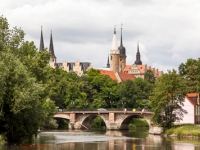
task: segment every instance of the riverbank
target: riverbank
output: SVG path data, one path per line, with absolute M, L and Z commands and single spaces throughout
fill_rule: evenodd
M 200 125 L 186 124 L 188 125 L 176 125 L 172 128 L 165 131 L 165 135 L 167 136 L 176 137 L 180 137 L 195 138 L 200 138 Z

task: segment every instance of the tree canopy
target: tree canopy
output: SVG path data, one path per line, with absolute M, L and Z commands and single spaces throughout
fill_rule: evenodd
M 37 132 L 38 128 L 41 126 L 45 119 L 45 110 L 44 112 L 45 104 L 44 106 L 45 101 L 48 96 L 45 90 L 45 86 L 46 76 L 45 72 L 47 67 L 47 63 L 49 59 L 49 54 L 45 51 L 41 53 L 37 52 L 37 50 L 33 42 L 24 42 L 24 32 L 20 28 L 14 27 L 13 29 L 9 29 L 9 25 L 6 19 L 1 16 L 0 19 L 0 66 L 1 70 L 0 75 L 0 84 L 1 88 L 0 97 L 0 133 L 9 141 L 15 141 L 30 137 Z
M 181 77 L 179 76 L 175 70 L 171 70 L 173 71 L 168 71 L 168 73 L 164 74 L 159 78 L 158 79 L 155 84 L 155 88 L 153 91 L 151 97 L 150 95 L 151 106 L 154 113 L 153 117 L 153 121 L 157 123 L 166 128 L 170 128 L 173 122 L 181 120 L 186 111 L 182 109 L 183 103 L 185 99 L 185 96 L 187 92 L 187 86 L 185 80 Z
M 182 76 L 186 81 L 188 88 L 188 92 L 199 92 L 199 86 L 200 70 L 200 59 L 190 59 L 192 58 L 188 59 L 186 63 L 181 63 L 179 66 L 179 72 L 180 76 Z

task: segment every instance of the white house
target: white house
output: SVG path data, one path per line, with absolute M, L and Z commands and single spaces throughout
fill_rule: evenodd
M 183 108 L 185 110 L 189 113 L 185 114 L 184 115 L 183 120 L 181 120 L 178 122 L 175 123 L 188 124 L 186 123 L 195 124 L 200 124 L 200 109 L 199 98 L 199 94 L 197 93 L 189 93 L 185 96 L 185 100 Z

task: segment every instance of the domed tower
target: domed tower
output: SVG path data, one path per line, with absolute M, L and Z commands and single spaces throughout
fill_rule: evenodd
M 114 32 L 112 44 L 112 47 L 110 51 L 110 70 L 115 72 L 119 72 L 119 57 L 120 53 L 118 47 L 116 33 L 116 28 L 114 28 Z
M 138 65 L 142 65 L 142 61 L 140 59 L 139 44 L 139 41 L 137 44 L 137 48 L 136 59 L 135 64 Z
M 123 47 L 122 36 L 122 23 L 121 25 L 121 42 L 119 48 L 118 48 L 120 52 L 119 65 L 119 72 L 122 72 L 126 65 L 126 50 L 124 46 Z
M 50 66 L 54 68 L 55 66 L 56 61 L 56 57 L 54 53 L 54 49 L 53 42 L 52 33 L 51 31 L 50 42 L 49 48 L 50 58 Z

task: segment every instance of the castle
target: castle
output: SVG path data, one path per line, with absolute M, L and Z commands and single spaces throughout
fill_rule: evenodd
M 108 75 L 119 82 L 126 81 L 124 80 L 129 79 L 133 80 L 138 77 L 144 78 L 145 72 L 150 69 L 153 73 L 155 78 L 157 78 L 162 75 L 162 71 L 160 71 L 157 69 L 150 67 L 152 66 L 143 65 L 140 56 L 139 45 L 139 41 L 137 44 L 137 50 L 135 63 L 131 65 L 126 65 L 126 49 L 123 45 L 122 34 L 122 25 L 121 27 L 121 36 L 120 45 L 118 48 L 118 43 L 116 33 L 116 28 L 114 28 L 114 32 L 113 36 L 112 45 L 110 52 L 110 58 L 108 55 L 107 67 L 102 69 L 100 69 L 101 74 Z M 57 63 L 56 60 L 57 59 L 55 55 L 54 50 L 52 33 L 51 31 L 50 40 L 49 51 L 50 55 L 50 59 L 49 64 L 52 68 L 57 68 L 55 67 L 61 68 L 67 72 L 72 71 L 76 73 L 79 76 L 83 75 L 84 71 L 91 69 L 92 67 L 90 62 L 82 62 L 78 61 L 72 62 L 63 61 L 62 63 Z M 39 51 L 43 51 L 44 47 L 43 33 L 41 28 L 40 46 Z
M 156 78 L 160 77 L 163 73 L 163 72 L 151 67 L 152 66 L 143 65 L 140 57 L 139 45 L 139 41 L 137 44 L 137 50 L 135 63 L 131 65 L 126 65 L 126 50 L 124 46 L 123 47 L 122 32 L 122 26 L 121 28 L 121 37 L 120 44 L 119 48 L 118 45 L 116 33 L 116 28 L 114 28 L 114 33 L 112 42 L 112 46 L 110 52 L 110 59 L 108 56 L 107 69 L 105 70 L 109 70 L 115 73 L 116 76 L 120 76 L 123 73 L 132 75 L 137 78 L 138 77 L 144 78 L 144 76 L 147 70 L 151 70 L 153 73 L 155 78 Z M 119 72 L 123 72 L 121 73 L 119 75 Z M 105 72 L 104 70 L 104 74 L 106 74 Z M 107 73 L 108 75 L 110 74 L 108 73 Z M 124 74 L 123 76 L 125 76 Z
M 72 71 L 76 73 L 79 76 L 83 75 L 84 71 L 88 70 L 88 69 L 92 68 L 90 62 L 82 62 L 78 61 L 78 60 L 74 62 L 70 62 L 64 61 L 61 63 L 57 63 L 57 59 L 54 52 L 53 40 L 52 33 L 51 31 L 50 39 L 50 43 L 49 48 L 50 58 L 49 65 L 53 68 L 60 68 L 68 72 Z M 41 28 L 40 46 L 39 51 L 42 51 L 44 48 L 44 46 L 43 33 Z

